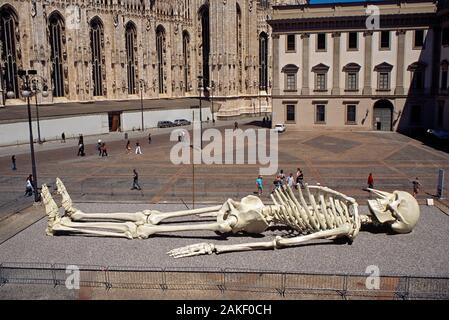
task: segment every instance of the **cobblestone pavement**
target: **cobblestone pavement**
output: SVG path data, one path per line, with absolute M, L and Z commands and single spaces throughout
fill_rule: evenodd
M 228 198 L 239 198 L 255 192 L 255 179 L 259 172 L 259 165 L 250 164 L 230 165 L 173 165 L 170 160 L 170 149 L 177 142 L 170 142 L 167 132 L 154 136 L 150 146 L 144 137 L 140 139 L 144 155 L 126 154 L 124 139 L 108 141 L 108 136 L 101 138 L 107 143 L 109 157 L 98 157 L 93 139 L 87 140 L 86 157 L 76 157 L 77 149 L 74 143 L 69 145 L 60 144 L 57 148 L 37 152 L 38 184 L 46 183 L 54 187 L 55 177 L 60 177 L 75 201 L 127 201 L 151 203 L 168 202 L 182 202 L 191 203 L 194 190 L 196 202 L 222 202 Z M 361 189 L 365 187 L 369 172 L 373 173 L 376 188 L 389 191 L 397 189 L 412 191 L 411 181 L 418 176 L 422 184 L 421 200 L 436 193 L 438 168 L 446 169 L 446 185 L 449 185 L 449 154 L 432 148 L 417 141 L 397 133 L 357 132 L 314 132 L 288 131 L 279 136 L 279 167 L 286 173 L 295 173 L 298 166 L 304 170 L 306 182 L 313 184 L 318 182 L 354 197 L 363 203 L 369 195 Z M 10 170 L 10 155 L 0 154 L 0 206 L 0 221 L 2 214 L 8 214 L 19 205 L 31 203 L 31 199 L 23 196 L 26 176 L 31 172 L 29 153 L 17 154 L 17 171 Z M 261 199 L 266 202 L 270 200 L 269 193 L 272 188 L 273 176 L 265 176 L 264 181 L 264 194 Z M 139 173 L 139 181 L 143 191 L 130 190 L 132 182 L 132 171 L 135 167 Z M 138 138 L 132 135 L 131 142 L 133 146 Z M 254 126 L 242 126 L 243 129 Z

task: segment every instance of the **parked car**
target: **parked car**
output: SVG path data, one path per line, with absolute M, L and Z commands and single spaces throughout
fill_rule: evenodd
M 157 128 L 162 128 L 173 127 L 176 125 L 173 122 L 169 121 L 159 121 L 157 126 L 159 127 Z
M 285 124 L 276 124 L 274 128 L 274 132 L 275 131 L 279 133 L 282 133 L 286 131 L 286 127 Z
M 178 126 L 190 125 L 191 123 L 191 122 L 185 119 L 176 119 L 175 121 L 174 119 L 174 123 L 177 127 Z

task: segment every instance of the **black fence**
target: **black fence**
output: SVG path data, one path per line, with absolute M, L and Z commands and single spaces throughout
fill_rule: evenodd
M 159 268 L 75 265 L 79 273 L 79 286 L 111 289 L 184 290 L 218 290 L 223 293 L 227 291 L 256 292 L 273 293 L 281 297 L 292 297 L 301 299 L 402 299 L 406 300 L 419 299 L 449 299 L 449 278 L 436 277 L 388 276 L 380 276 L 377 288 L 369 289 L 367 283 L 368 275 L 295 273 L 274 271 L 266 271 L 239 269 L 201 268 Z M 9 284 L 38 284 L 54 286 L 66 286 L 66 281 L 73 280 L 69 277 L 73 272 L 74 268 L 65 264 L 21 263 L 1 263 L 0 268 L 0 287 Z

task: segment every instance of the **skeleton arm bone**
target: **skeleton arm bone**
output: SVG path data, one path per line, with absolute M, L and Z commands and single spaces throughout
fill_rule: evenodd
M 326 239 L 346 236 L 351 233 L 352 227 L 350 224 L 346 224 L 334 229 L 316 232 L 312 234 L 290 238 L 286 238 L 276 237 L 273 241 L 248 243 L 231 245 L 216 245 L 209 243 L 201 243 L 187 246 L 171 250 L 167 254 L 175 258 L 187 257 L 205 254 L 232 252 L 257 250 L 272 249 L 299 245 L 299 244 L 310 240 L 321 239 Z

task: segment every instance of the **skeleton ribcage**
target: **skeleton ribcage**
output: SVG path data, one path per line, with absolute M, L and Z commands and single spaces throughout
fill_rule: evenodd
M 275 205 L 267 206 L 264 212 L 268 220 L 275 224 L 287 225 L 302 234 L 310 234 L 318 231 L 331 230 L 337 228 L 346 224 L 351 226 L 351 230 L 348 236 L 353 239 L 357 234 L 361 225 L 358 213 L 358 205 L 354 199 L 343 194 L 326 187 L 318 186 L 307 186 L 306 184 L 304 193 L 299 186 L 297 191 L 285 186 L 276 190 L 271 196 Z

